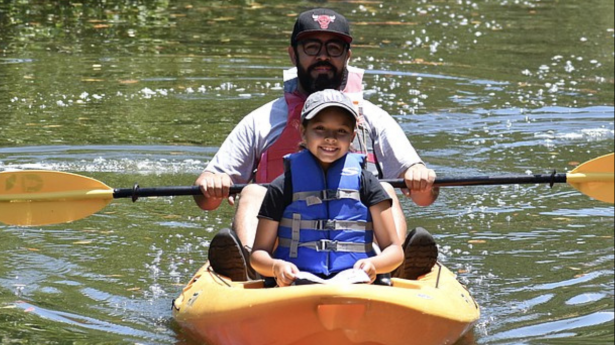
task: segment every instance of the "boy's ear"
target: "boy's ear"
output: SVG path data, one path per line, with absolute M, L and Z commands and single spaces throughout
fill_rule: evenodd
M 299 144 L 299 148 L 301 149 L 305 149 L 307 148 L 306 135 L 306 129 L 303 124 L 301 124 L 299 130 L 300 128 L 301 137 L 301 141 Z

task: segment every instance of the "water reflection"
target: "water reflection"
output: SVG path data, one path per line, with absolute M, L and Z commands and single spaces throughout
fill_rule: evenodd
M 565 172 L 594 157 L 613 151 L 613 1 L 600 0 L 589 4 L 534 1 L 468 1 L 458 2 L 408 1 L 319 3 L 273 0 L 263 4 L 250 1 L 153 1 L 141 3 L 120 1 L 84 3 L 61 3 L 5 1 L 0 7 L 0 170 L 43 169 L 72 172 L 95 178 L 115 188 L 191 185 L 228 133 L 247 112 L 280 95 L 283 69 L 289 67 L 286 47 L 294 16 L 303 8 L 326 4 L 348 14 L 354 26 L 353 65 L 368 69 L 365 96 L 394 115 L 425 160 L 442 176 L 460 176 Z M 205 259 L 212 234 L 232 221 L 232 207 L 203 214 L 188 197 L 130 200 L 116 200 L 96 215 L 72 223 L 31 229 L 1 225 L 0 302 L 0 340 L 22 342 L 87 342 L 169 344 L 192 345 L 171 322 L 170 302 Z M 456 272 L 482 306 L 483 316 L 473 333 L 456 345 L 493 344 L 612 344 L 613 312 L 613 206 L 591 200 L 566 186 L 529 185 L 447 188 L 434 206 L 421 210 L 404 200 L 409 226 L 424 226 L 437 235 L 443 263 Z

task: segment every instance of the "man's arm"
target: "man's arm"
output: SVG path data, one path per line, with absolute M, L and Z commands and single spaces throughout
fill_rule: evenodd
M 229 195 L 230 187 L 235 183 L 245 183 L 252 178 L 253 165 L 256 160 L 254 147 L 256 146 L 252 117 L 247 116 L 236 126 L 225 140 L 216 154 L 209 163 L 206 168 L 195 181 L 194 185 L 199 186 L 203 194 L 194 197 L 195 201 L 200 208 L 204 210 L 214 210 L 218 208 L 224 199 L 228 198 L 229 204 L 234 205 L 234 197 Z
M 364 101 L 364 113 L 374 147 L 374 152 L 383 174 L 382 178 L 391 179 L 402 177 L 406 170 L 417 164 L 424 164 L 409 140 L 406 134 L 394 118 L 381 108 L 368 101 Z
M 402 189 L 402 192 L 420 206 L 429 206 L 438 198 L 439 188 L 433 186 L 436 176 L 435 171 L 426 167 L 400 126 L 388 113 L 375 105 L 365 101 L 365 114 L 372 132 L 374 144 L 374 148 L 378 161 L 382 166 L 384 178 L 403 178 L 408 189 Z
M 234 198 L 229 196 L 229 189 L 233 184 L 242 183 L 248 183 L 253 179 L 254 170 L 262 152 L 269 143 L 278 137 L 285 125 L 287 110 L 284 98 L 280 98 L 266 104 L 250 113 L 240 121 L 225 140 L 216 154 L 194 183 L 201 188 L 203 195 L 194 197 L 195 201 L 199 207 L 205 210 L 213 210 L 219 207 L 224 198 L 228 198 L 230 204 L 234 205 Z

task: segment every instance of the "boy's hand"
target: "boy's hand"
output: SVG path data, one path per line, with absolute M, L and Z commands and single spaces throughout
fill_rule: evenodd
M 282 260 L 275 260 L 273 266 L 273 271 L 274 277 L 279 287 L 285 287 L 290 285 L 296 280 L 296 275 L 300 270 L 293 264 L 289 262 Z
M 377 272 L 376 273 L 376 268 L 372 262 L 368 259 L 361 259 L 356 262 L 353 268 L 362 270 L 366 272 L 370 279 L 370 284 L 374 282 L 376 278 Z

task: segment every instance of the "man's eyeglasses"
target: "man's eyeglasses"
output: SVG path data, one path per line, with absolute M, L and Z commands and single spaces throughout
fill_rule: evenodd
M 331 40 L 324 43 L 322 41 L 314 39 L 307 39 L 299 42 L 300 45 L 302 45 L 304 53 L 309 56 L 316 56 L 320 54 L 323 45 L 325 46 L 326 52 L 330 57 L 338 57 L 344 54 L 348 46 L 347 43 L 340 40 Z

